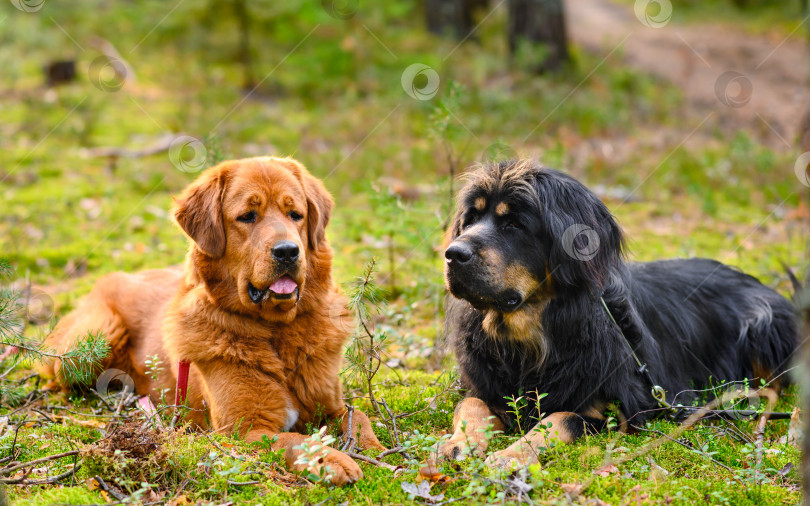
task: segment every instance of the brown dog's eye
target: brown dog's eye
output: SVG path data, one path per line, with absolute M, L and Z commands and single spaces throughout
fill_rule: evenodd
M 300 221 L 303 217 L 302 215 L 294 211 L 290 211 L 289 210 L 288 215 L 293 221 Z
M 237 221 L 245 223 L 254 223 L 256 220 L 257 214 L 254 210 L 244 214 L 237 217 Z

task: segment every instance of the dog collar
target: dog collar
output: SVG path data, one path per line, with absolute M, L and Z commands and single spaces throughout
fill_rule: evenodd
M 187 395 L 189 370 L 190 362 L 183 360 L 179 360 L 178 367 L 176 387 L 175 404 L 177 406 L 182 404 L 185 402 Z

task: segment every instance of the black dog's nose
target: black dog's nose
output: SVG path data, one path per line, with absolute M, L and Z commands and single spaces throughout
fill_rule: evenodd
M 471 249 L 465 243 L 457 242 L 450 245 L 445 252 L 446 261 L 462 264 L 466 263 L 471 260 L 473 253 Z
M 271 252 L 274 259 L 280 261 L 293 261 L 297 259 L 299 255 L 299 246 L 293 242 L 288 240 L 278 242 L 272 249 Z

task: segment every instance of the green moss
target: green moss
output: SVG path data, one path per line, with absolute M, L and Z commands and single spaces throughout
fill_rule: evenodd
M 216 138 L 221 156 L 294 155 L 325 181 L 337 203 L 328 232 L 335 254 L 334 273 L 340 284 L 353 280 L 371 257 L 379 258 L 379 277 L 389 305 L 379 321 L 392 338 L 386 357 L 399 359 L 396 370 L 384 369 L 377 379 L 377 393 L 397 413 L 413 413 L 397 420 L 404 438 L 439 437 L 451 429 L 452 413 L 461 396 L 454 386 L 454 358 L 441 356 L 443 285 L 441 247 L 449 206 L 449 169 L 443 140 L 436 137 L 437 105 L 456 80 L 463 88 L 449 122 L 455 132 L 447 143 L 464 168 L 493 150 L 537 157 L 586 181 L 634 198 L 605 197 L 629 238 L 630 259 L 644 261 L 685 255 L 717 258 L 753 274 L 786 294 L 792 293 L 779 263 L 802 266 L 808 240 L 796 210 L 802 190 L 793 173 L 791 155 L 774 151 L 744 133 L 715 135 L 686 149 L 673 142 L 650 141 L 653 132 L 681 132 L 683 97 L 676 87 L 573 46 L 573 64 L 556 76 L 533 76 L 508 57 L 503 34 L 505 18 L 500 9 L 478 30 L 479 43 L 461 45 L 424 34 L 414 2 L 364 2 L 357 16 L 345 22 L 332 19 L 317 3 L 253 4 L 255 75 L 266 78 L 250 99 L 240 92 L 242 69 L 233 59 L 237 34 L 231 12 L 220 3 L 181 3 L 169 18 L 162 3 L 45 6 L 47 16 L 23 14 L 7 2 L 1 4 L 0 85 L 19 100 L 6 100 L 0 112 L 0 249 L 21 275 L 52 289 L 58 316 L 70 310 L 104 273 L 181 264 L 188 244 L 170 218 L 171 198 L 196 176 L 176 169 L 165 153 L 134 159 L 87 158 L 85 147 L 146 145 L 169 130 Z M 798 466 L 799 450 L 777 442 L 787 431 L 787 422 L 771 422 L 766 430 L 763 484 L 751 481 L 751 445 L 717 424 L 702 423 L 683 435 L 732 471 L 681 445 L 669 443 L 620 465 L 618 473 L 595 477 L 609 447 L 626 448 L 613 456 L 619 459 L 659 436 L 603 434 L 544 451 L 529 480 L 537 502 L 566 502 L 563 485 L 590 483 L 581 495 L 610 503 L 651 502 L 734 504 L 784 504 L 798 501 L 796 470 L 779 475 L 788 463 Z M 282 485 L 266 466 L 284 463 L 275 453 L 230 437 L 210 436 L 230 450 L 224 455 L 205 436 L 178 434 L 162 444 L 168 462 L 154 465 L 149 480 L 171 494 L 189 477 L 183 493 L 193 501 L 275 504 L 411 502 L 400 484 L 416 481 L 416 467 L 397 454 L 385 461 L 405 467 L 401 475 L 362 463 L 365 480 L 345 488 Z M 88 71 L 93 51 L 80 52 L 77 82 L 41 93 L 41 62 L 72 53 L 72 43 L 53 21 L 73 34 L 92 33 L 113 41 L 137 69 L 137 84 L 112 93 L 97 90 Z M 93 417 L 65 412 L 65 419 L 19 429 L 16 459 L 26 461 L 90 444 L 103 436 Z M 793 30 L 778 3 L 758 2 L 750 10 L 728 11 L 729 0 L 676 4 L 674 22 L 733 20 L 752 32 Z M 14 504 L 103 503 L 103 497 L 83 484 L 91 475 L 122 473 L 120 463 L 89 459 L 72 482 L 40 487 L 7 487 Z M 480 503 L 501 491 L 477 461 L 444 465 L 449 481 L 434 485 L 433 492 Z M 400 86 L 403 69 L 414 61 L 432 66 L 442 82 L 435 101 L 413 101 Z M 97 401 L 51 395 L 49 401 L 80 413 L 98 407 Z M 226 483 L 247 468 L 262 470 L 258 485 L 237 486 Z M 618 147 L 632 140 L 626 156 L 605 156 L 591 144 L 602 142 Z M 651 461 L 670 472 L 664 480 L 650 480 Z M 781 398 L 777 410 L 790 410 L 797 402 L 794 391 Z M 516 437 L 498 435 L 490 448 L 506 448 Z M 754 422 L 735 422 L 735 429 L 751 438 Z M 347 396 L 363 396 L 363 386 L 346 381 Z M 393 445 L 389 432 L 377 424 L 374 428 L 384 445 Z M 670 434 L 676 425 L 658 420 L 650 427 Z M 373 415 L 369 402 L 358 397 L 353 403 Z M 0 450 L 11 449 L 11 435 L 0 437 Z M 73 460 L 63 458 L 52 470 L 64 470 Z M 408 198 L 396 198 L 392 190 L 405 188 Z M 46 325 L 27 331 L 34 336 L 47 331 Z

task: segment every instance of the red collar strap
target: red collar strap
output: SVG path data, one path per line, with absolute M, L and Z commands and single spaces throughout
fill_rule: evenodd
M 180 405 L 185 402 L 187 395 L 189 371 L 190 362 L 182 360 L 178 361 L 178 368 L 176 388 L 175 405 Z

